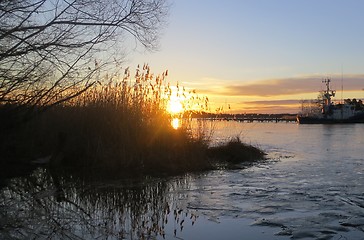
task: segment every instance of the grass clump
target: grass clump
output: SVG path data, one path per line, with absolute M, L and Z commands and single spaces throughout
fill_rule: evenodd
M 218 146 L 210 147 L 208 151 L 209 157 L 214 160 L 221 163 L 234 164 L 246 162 L 250 163 L 260 159 L 264 159 L 265 153 L 260 149 L 242 142 L 239 137 L 236 137 L 225 143 Z

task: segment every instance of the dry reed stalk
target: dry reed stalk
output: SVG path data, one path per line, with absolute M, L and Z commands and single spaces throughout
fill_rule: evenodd
M 126 69 L 123 75 L 118 73 L 106 76 L 87 91 L 63 103 L 48 110 L 27 125 L 27 129 L 19 139 L 23 146 L 30 146 L 28 152 L 35 155 L 57 155 L 62 152 L 62 165 L 91 169 L 129 173 L 158 172 L 180 172 L 205 169 L 212 167 L 207 159 L 208 137 L 206 126 L 202 125 L 192 131 L 190 115 L 182 121 L 182 127 L 176 130 L 170 124 L 172 116 L 166 110 L 167 105 L 173 94 L 183 97 L 185 107 L 192 107 L 206 110 L 208 106 L 208 99 L 199 97 L 194 90 L 188 91 L 177 84 L 175 93 L 167 81 L 168 71 L 156 76 L 151 73 L 149 66 L 145 65 L 141 69 L 138 68 L 132 81 L 130 71 Z

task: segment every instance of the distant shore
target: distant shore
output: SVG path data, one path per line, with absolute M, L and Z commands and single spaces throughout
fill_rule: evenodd
M 296 122 L 296 118 L 297 114 L 282 113 L 280 114 L 270 114 L 246 113 L 248 114 L 243 113 L 235 114 L 223 113 L 219 114 L 202 112 L 203 113 L 193 113 L 190 115 L 194 118 L 197 118 L 215 120 L 221 120 L 245 122 Z

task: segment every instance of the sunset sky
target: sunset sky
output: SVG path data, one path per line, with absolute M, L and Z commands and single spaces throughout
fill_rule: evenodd
M 254 112 L 259 113 L 297 113 L 299 109 L 299 101 L 305 99 L 314 99 L 323 87 L 321 80 L 328 77 L 332 79 L 332 87 L 338 91 L 336 99 L 340 100 L 342 76 L 344 89 L 343 98 L 364 98 L 364 0 L 307 0 L 303 1 L 287 0 L 229 0 L 225 1 L 209 0 L 173 0 L 171 4 L 171 8 L 167 23 L 160 40 L 160 49 L 155 52 L 145 52 L 136 46 L 132 46 L 133 52 L 128 55 L 128 63 L 132 66 L 139 64 L 148 63 L 156 74 L 169 69 L 169 79 L 172 83 L 177 81 L 188 89 L 196 89 L 198 93 L 209 97 L 212 112 L 219 107 L 224 107 L 228 113 Z M 229 103 L 232 109 L 226 109 Z

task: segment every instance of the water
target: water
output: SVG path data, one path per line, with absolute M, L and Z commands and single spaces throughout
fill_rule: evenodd
M 215 128 L 214 141 L 218 142 L 238 136 L 244 141 L 260 147 L 266 151 L 268 160 L 251 166 L 244 166 L 231 170 L 219 170 L 170 178 L 126 179 L 118 181 L 100 181 L 86 182 L 64 176 L 58 176 L 46 169 L 37 169 L 31 176 L 13 179 L 0 191 L 0 239 L 14 238 L 19 239 L 62 239 L 66 238 L 75 239 L 249 239 L 364 239 L 364 124 L 332 125 L 298 125 L 291 123 L 255 123 L 217 122 Z

